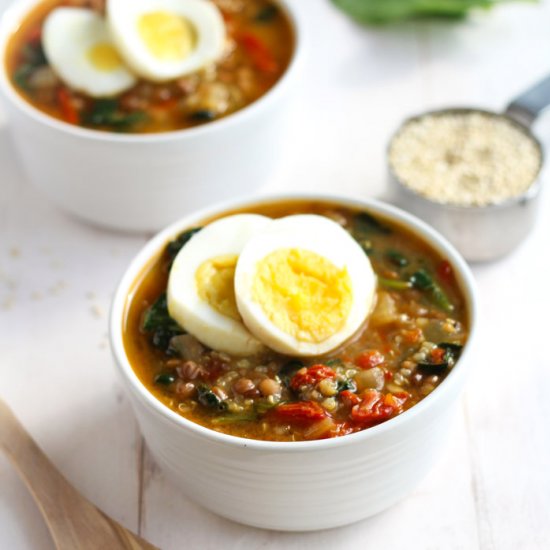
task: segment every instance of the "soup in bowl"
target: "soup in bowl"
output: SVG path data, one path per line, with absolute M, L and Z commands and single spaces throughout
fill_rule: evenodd
M 157 230 L 183 214 L 210 203 L 213 196 L 220 200 L 254 190 L 276 162 L 284 124 L 284 105 L 295 78 L 301 51 L 302 38 L 294 7 L 285 0 L 183 0 L 128 2 L 117 0 L 19 0 L 5 12 L 0 27 L 0 90 L 5 99 L 14 139 L 30 179 L 67 211 L 94 223 L 125 230 L 144 231 Z
M 111 314 L 111 342 L 120 373 L 129 392 L 144 436 L 155 458 L 190 497 L 211 510 L 242 523 L 274 529 L 307 530 L 341 526 L 376 513 L 405 495 L 426 473 L 443 439 L 467 369 L 467 359 L 475 329 L 474 285 L 469 269 L 453 248 L 433 230 L 410 215 L 382 203 L 323 196 L 270 198 L 226 205 L 188 217 L 155 237 L 131 264 L 117 290 Z

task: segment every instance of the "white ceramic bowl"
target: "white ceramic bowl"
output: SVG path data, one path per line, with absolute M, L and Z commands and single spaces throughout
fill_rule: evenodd
M 475 284 L 469 268 L 453 247 L 429 226 L 407 213 L 381 202 L 341 198 L 324 195 L 291 196 L 287 195 L 244 202 L 234 202 L 188 216 L 169 227 L 151 240 L 130 264 L 115 293 L 110 320 L 110 338 L 119 373 L 128 392 L 148 447 L 161 467 L 190 498 L 217 514 L 248 525 L 279 530 L 315 530 L 345 525 L 380 512 L 406 495 L 427 473 L 447 435 L 451 418 L 470 363 L 470 354 L 476 330 Z M 145 266 L 161 252 L 168 241 L 185 229 L 199 224 L 202 220 L 235 208 L 285 199 L 328 200 L 344 206 L 362 208 L 407 227 L 444 255 L 450 262 L 467 301 L 471 334 L 459 361 L 439 387 L 419 403 L 396 418 L 361 432 L 334 439 L 302 442 L 269 442 L 244 439 L 212 431 L 180 416 L 163 405 L 142 385 L 129 363 L 122 341 L 122 329 L 126 305 L 133 285 Z
M 25 101 L 13 87 L 6 73 L 6 43 L 25 15 L 42 0 L 17 0 L 4 14 L 0 23 L 0 96 L 4 97 L 13 138 L 29 179 L 66 211 L 92 223 L 127 231 L 156 231 L 184 215 L 217 201 L 248 194 L 256 190 L 276 163 L 285 128 L 284 108 L 296 79 L 302 54 L 302 33 L 293 2 L 289 0 L 277 0 L 288 16 L 294 28 L 295 48 L 292 60 L 284 75 L 269 92 L 246 108 L 220 120 L 192 129 L 148 135 L 118 134 L 91 130 L 64 123 L 41 112 Z

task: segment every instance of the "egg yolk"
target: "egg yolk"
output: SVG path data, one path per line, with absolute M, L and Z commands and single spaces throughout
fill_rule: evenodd
M 138 31 L 144 43 L 152 55 L 156 58 L 163 61 L 179 61 L 186 58 L 192 51 L 195 47 L 196 41 L 196 34 L 193 25 L 185 18 L 167 12 L 158 11 L 142 14 L 138 21 Z
M 300 249 L 279 249 L 269 254 L 258 263 L 252 288 L 252 299 L 261 306 L 265 314 L 275 326 L 299 341 L 318 343 L 323 341 L 342 328 L 350 312 L 352 304 L 352 287 L 351 280 L 346 268 L 340 269 L 327 259 L 311 251 Z
M 123 65 L 122 61 L 116 49 L 110 43 L 97 43 L 88 50 L 88 59 L 97 70 L 107 72 L 114 71 Z
M 240 321 L 241 318 L 237 309 L 234 286 L 234 276 L 238 255 L 224 255 L 207 260 L 200 265 L 195 274 L 195 279 L 197 287 L 197 291 L 201 299 L 206 302 L 214 309 L 224 316 Z

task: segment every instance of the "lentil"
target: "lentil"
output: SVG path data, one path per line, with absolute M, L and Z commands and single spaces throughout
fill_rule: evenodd
M 266 378 L 259 383 L 258 388 L 263 396 L 270 397 L 281 393 L 281 385 L 276 381 L 270 378 Z
M 254 383 L 250 379 L 246 378 L 241 378 L 237 380 L 233 386 L 233 390 L 237 393 L 246 396 L 250 396 L 257 395 L 258 391 Z

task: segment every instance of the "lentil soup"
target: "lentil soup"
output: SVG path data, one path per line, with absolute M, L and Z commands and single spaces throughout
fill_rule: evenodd
M 298 359 L 268 350 L 255 356 L 235 357 L 208 348 L 182 329 L 168 314 L 166 292 L 169 273 L 174 257 L 200 228 L 190 228 L 165 246 L 136 280 L 128 301 L 123 330 L 124 345 L 130 363 L 141 382 L 160 401 L 179 415 L 215 431 L 246 438 L 274 441 L 301 441 L 341 436 L 363 430 L 401 414 L 432 392 L 454 367 L 468 336 L 468 315 L 465 300 L 448 261 L 415 235 L 401 226 L 370 214 L 320 201 L 291 201 L 259 206 L 238 212 L 260 214 L 274 218 L 303 213 L 325 216 L 340 223 L 359 244 L 368 256 L 377 277 L 376 304 L 368 319 L 354 336 L 338 348 L 323 356 Z
M 155 133 L 186 129 L 220 119 L 244 108 L 259 99 L 273 87 L 286 71 L 294 50 L 294 36 L 291 22 L 282 7 L 272 0 L 210 0 L 220 11 L 223 17 L 226 35 L 225 47 L 220 58 L 193 73 L 165 82 L 156 82 L 141 78 L 128 90 L 112 96 L 93 97 L 66 84 L 49 64 L 44 52 L 42 38 L 44 20 L 53 9 L 63 6 L 89 9 L 104 16 L 106 0 L 44 0 L 32 10 L 9 41 L 5 61 L 7 72 L 15 88 L 24 99 L 39 110 L 55 118 L 74 125 L 97 130 L 136 133 Z

